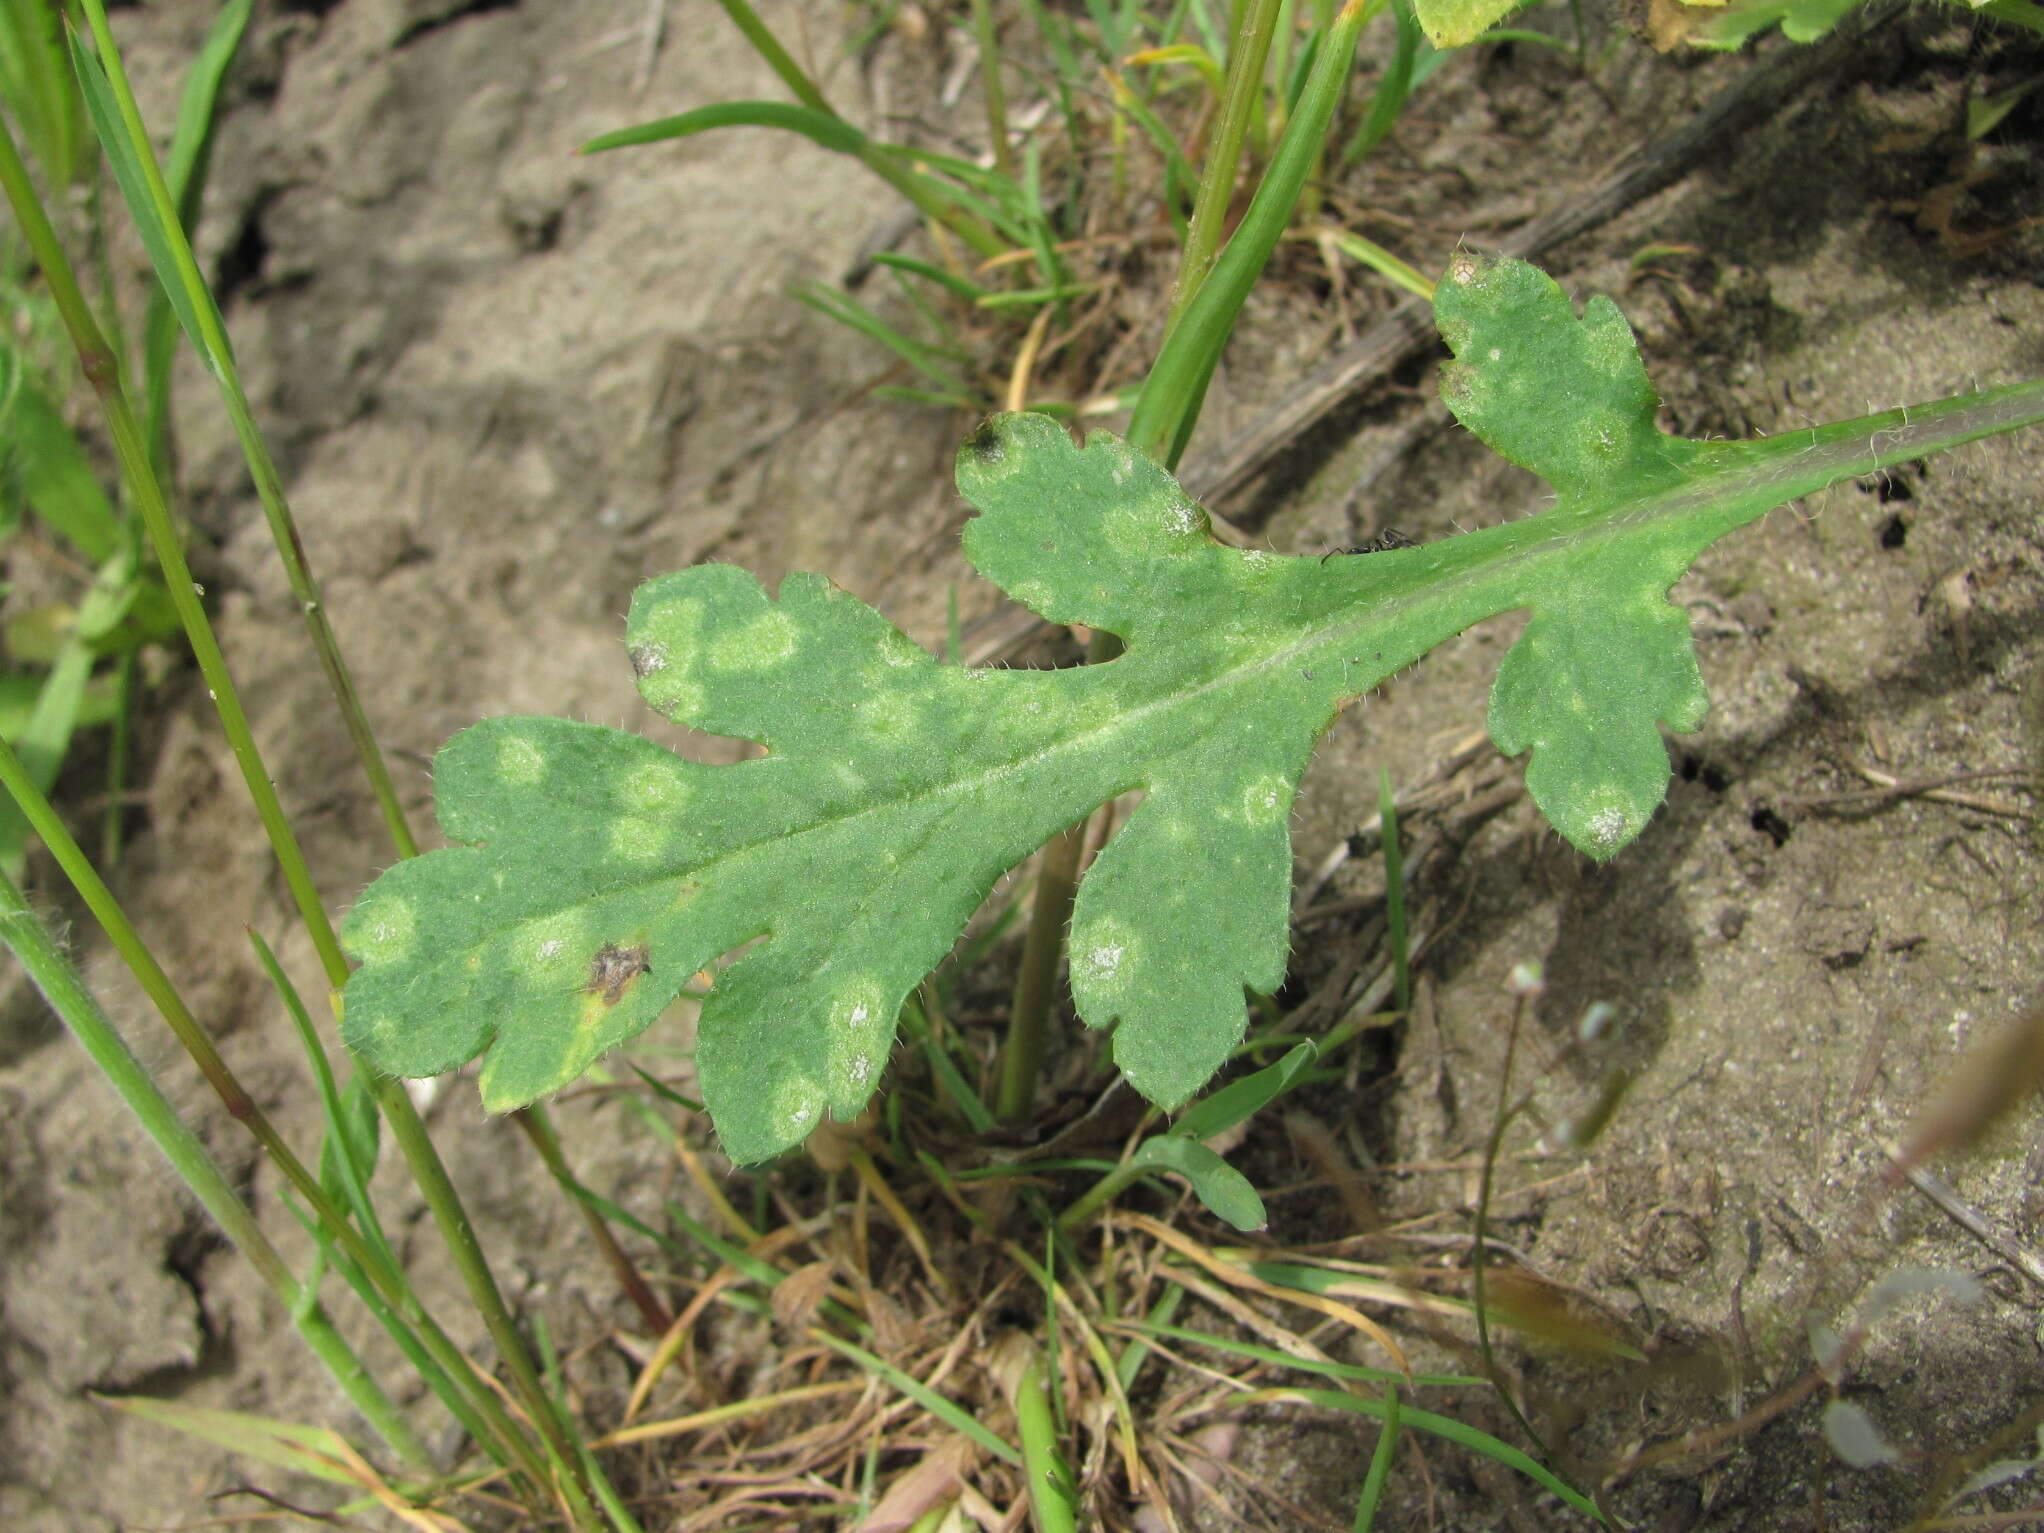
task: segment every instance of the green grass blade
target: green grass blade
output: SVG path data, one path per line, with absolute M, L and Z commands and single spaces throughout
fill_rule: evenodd
M 188 73 L 164 171 L 167 190 L 187 234 L 197 226 L 209 172 L 222 83 L 244 36 L 254 0 L 226 0 Z M 170 390 L 176 333 L 168 286 L 161 283 L 151 291 L 144 327 L 144 381 L 145 427 L 159 473 L 169 473 Z
M 1389 1404 L 1384 1400 L 1325 1389 L 1279 1389 L 1246 1391 L 1235 1397 L 1242 1404 L 1295 1402 L 1385 1421 L 1395 1410 L 1401 1427 L 1427 1432 L 1478 1453 L 1529 1478 L 1585 1516 L 1602 1525 L 1603 1519 L 1594 1502 L 1523 1451 L 1461 1421 L 1410 1406 Z
M 185 280 L 163 221 L 163 209 L 129 134 L 102 60 L 75 33 L 71 39 L 72 60 L 101 149 L 116 179 L 160 285 L 199 357 L 217 378 L 225 375 L 233 360 L 215 347 L 211 337 L 224 337 L 224 327 L 203 284 L 189 285 Z M 208 306 L 211 328 L 201 319 L 200 304 Z M 146 141 L 141 152 L 149 153 Z
M 1024 1462 L 1022 1454 L 982 1424 L 970 1413 L 885 1359 L 819 1328 L 812 1328 L 809 1334 L 813 1339 L 837 1352 L 916 1403 L 950 1428 L 970 1438 L 993 1456 L 1018 1467 Z
M 1415 65 L 1424 37 L 1410 0 L 1391 0 L 1390 8 L 1396 27 L 1396 38 L 1391 59 L 1383 71 L 1366 115 L 1342 152 L 1340 163 L 1343 169 L 1350 168 L 1384 140 L 1395 125 L 1415 84 Z
M 0 94 L 15 114 L 52 191 L 67 189 L 79 180 L 86 167 L 82 152 L 88 133 L 84 107 L 66 62 L 60 6 L 53 0 L 0 0 Z
M 720 103 L 602 134 L 582 144 L 579 153 L 593 154 L 673 140 L 724 127 L 767 127 L 794 132 L 825 149 L 858 157 L 870 141 L 861 131 L 832 112 L 809 107 L 769 101 L 746 100 Z
M 1305 1358 L 1219 1333 L 1195 1330 L 1153 1320 L 1121 1320 L 1114 1328 L 1123 1331 L 1212 1348 L 1274 1366 L 1294 1369 L 1333 1379 L 1378 1384 L 1401 1382 L 1416 1387 L 1488 1388 L 1489 1381 L 1478 1376 L 1455 1374 L 1416 1374 L 1409 1376 L 1393 1370 Z
M 1359 1497 L 1353 1523 L 1354 1533 L 1373 1533 L 1376 1515 L 1395 1455 L 1401 1420 L 1402 1406 L 1397 1381 L 1386 1383 L 1384 1398 L 1385 1410 L 1381 1420 L 1381 1428 Z
M 923 278 L 969 303 L 976 302 L 986 295 L 987 289 L 931 263 L 894 252 L 879 252 L 873 257 L 875 264 Z
M 1394 965 L 1394 994 L 1397 1010 L 1402 1013 L 1410 1010 L 1411 998 L 1410 966 L 1401 852 L 1395 795 L 1392 790 L 1388 768 L 1380 768 L 1380 790 L 1379 794 L 1382 850 L 1386 876 L 1387 937 Z
M 831 109 L 819 89 L 745 0 L 718 0 L 726 13 L 755 50 L 803 105 L 812 111 L 830 114 Z

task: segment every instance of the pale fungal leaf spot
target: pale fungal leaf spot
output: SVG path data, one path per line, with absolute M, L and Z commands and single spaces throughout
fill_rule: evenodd
M 1630 827 L 1627 814 L 1617 806 L 1607 805 L 1591 814 L 1586 824 L 1587 836 L 1594 847 L 1601 851 L 1615 850 L 1625 840 Z
M 366 961 L 390 961 L 402 957 L 410 951 L 416 940 L 416 914 L 410 902 L 400 898 L 384 897 L 371 906 L 367 922 L 359 925 L 353 934 L 355 951 Z
M 642 680 L 666 668 L 669 662 L 666 646 L 659 644 L 648 644 L 633 647 L 630 651 L 631 663 L 636 676 Z
M 1502 353 L 1500 348 L 1494 347 L 1489 350 L 1488 356 L 1490 361 L 1494 363 L 1501 361 L 1502 357 Z
M 829 1014 L 829 1022 L 833 1031 L 841 1035 L 862 1035 L 868 1031 L 880 1008 L 878 988 L 869 981 L 855 984 L 833 1001 Z
M 814 1127 L 820 1118 L 824 1102 L 823 1093 L 815 1083 L 801 1076 L 782 1081 L 772 1096 L 775 1116 L 790 1136 L 800 1137 Z
M 1167 531 L 1177 537 L 1183 538 L 1195 535 L 1199 529 L 1199 518 L 1197 510 L 1191 503 L 1180 499 L 1174 499 L 1166 507 L 1165 520 Z
M 898 668 L 912 666 L 929 657 L 912 641 L 898 631 L 890 630 L 879 639 L 877 647 L 881 659 L 889 666 Z
M 1252 825 L 1262 825 L 1272 823 L 1283 817 L 1288 786 L 1283 778 L 1267 774 L 1253 780 L 1245 787 L 1242 798 L 1242 809 L 1245 820 Z
M 680 810 L 690 798 L 690 789 L 677 773 L 658 764 L 649 764 L 632 772 L 626 780 L 622 797 L 631 807 L 650 815 L 672 814 Z
M 533 952 L 534 962 L 545 964 L 558 957 L 564 949 L 565 943 L 560 938 L 549 938 L 542 941 Z
M 783 662 L 794 654 L 797 646 L 798 629 L 792 619 L 783 611 L 772 608 L 747 622 L 725 630 L 712 641 L 709 657 L 713 669 L 729 672 L 747 672 L 767 669 Z
M 1110 982 L 1121 966 L 1126 950 L 1123 944 L 1101 944 L 1080 955 L 1080 961 L 1086 978 L 1098 983 Z
M 864 1086 L 870 1078 L 872 1066 L 870 1056 L 864 1053 L 858 1053 L 853 1056 L 847 1068 L 847 1076 L 853 1086 Z
M 620 817 L 612 823 L 608 845 L 613 856 L 630 861 L 644 861 L 659 855 L 668 840 L 670 832 L 667 826 L 639 817 Z
M 708 697 L 704 688 L 677 669 L 668 669 L 645 679 L 640 691 L 649 705 L 667 717 L 683 722 L 703 715 L 707 711 Z
M 537 784 L 544 776 L 547 764 L 546 755 L 536 742 L 521 734 L 509 734 L 500 739 L 497 757 L 497 767 L 500 778 L 507 782 L 523 786 Z

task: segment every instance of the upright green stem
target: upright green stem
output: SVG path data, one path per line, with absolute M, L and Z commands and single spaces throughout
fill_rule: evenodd
M 127 1048 L 72 966 L 11 879 L 0 873 L 0 937 L 181 1178 L 285 1308 L 302 1338 L 326 1367 L 353 1406 L 407 1465 L 425 1473 L 434 1468 L 429 1451 L 336 1328 L 320 1300 L 304 1290 L 216 1163 Z
M 1075 898 L 1076 887 L 1091 817 L 1047 842 L 1038 857 L 1037 883 L 1002 1054 L 993 1110 L 997 1121 L 1013 1121 L 1026 1115 L 1032 1103 L 1041 1066 L 1058 967 Z M 1111 633 L 1095 632 L 1087 647 L 1087 664 L 1102 664 L 1123 652 L 1121 641 Z
M 1231 48 L 1222 109 L 1204 161 L 1193 214 L 1181 256 L 1166 334 L 1175 327 L 1203 283 L 1215 260 L 1238 172 L 1243 142 L 1259 109 L 1267 55 L 1281 0 L 1244 0 L 1238 33 Z
M 164 181 L 107 24 L 104 0 L 82 1 L 118 109 L 180 284 L 201 333 L 194 339 L 203 355 L 223 361 L 214 369 L 233 429 L 246 460 L 291 589 L 361 765 L 401 856 L 415 855 L 417 847 L 407 825 L 397 793 L 340 650 L 287 503 L 277 468 L 257 427 L 215 305 L 191 249 L 178 207 Z
M 1296 110 L 1238 228 L 1166 338 L 1132 415 L 1128 442 L 1168 468 L 1174 468 L 1188 443 L 1214 370 L 1241 307 L 1281 236 L 1309 179 L 1350 70 L 1360 31 L 1385 0 L 1347 0 L 1323 39 Z
M 1089 821 L 1082 821 L 1048 842 L 1039 854 L 1030 925 L 1013 996 L 993 1106 L 997 1120 L 1012 1121 L 1025 1117 L 1034 1099 L 1065 930 L 1074 902 L 1076 884 Z

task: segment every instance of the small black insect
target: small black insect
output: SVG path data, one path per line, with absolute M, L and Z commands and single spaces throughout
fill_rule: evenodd
M 1416 540 L 1396 529 L 1387 527 L 1376 536 L 1362 544 L 1335 549 L 1322 556 L 1322 564 L 1331 557 L 1385 552 L 1419 546 Z

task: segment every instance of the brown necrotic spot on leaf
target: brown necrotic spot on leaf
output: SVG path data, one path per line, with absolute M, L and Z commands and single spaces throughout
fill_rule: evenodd
M 642 942 L 630 946 L 608 943 L 599 948 L 591 960 L 584 990 L 589 996 L 599 998 L 606 1007 L 616 1006 L 634 981 L 641 975 L 650 971 L 649 948 Z

